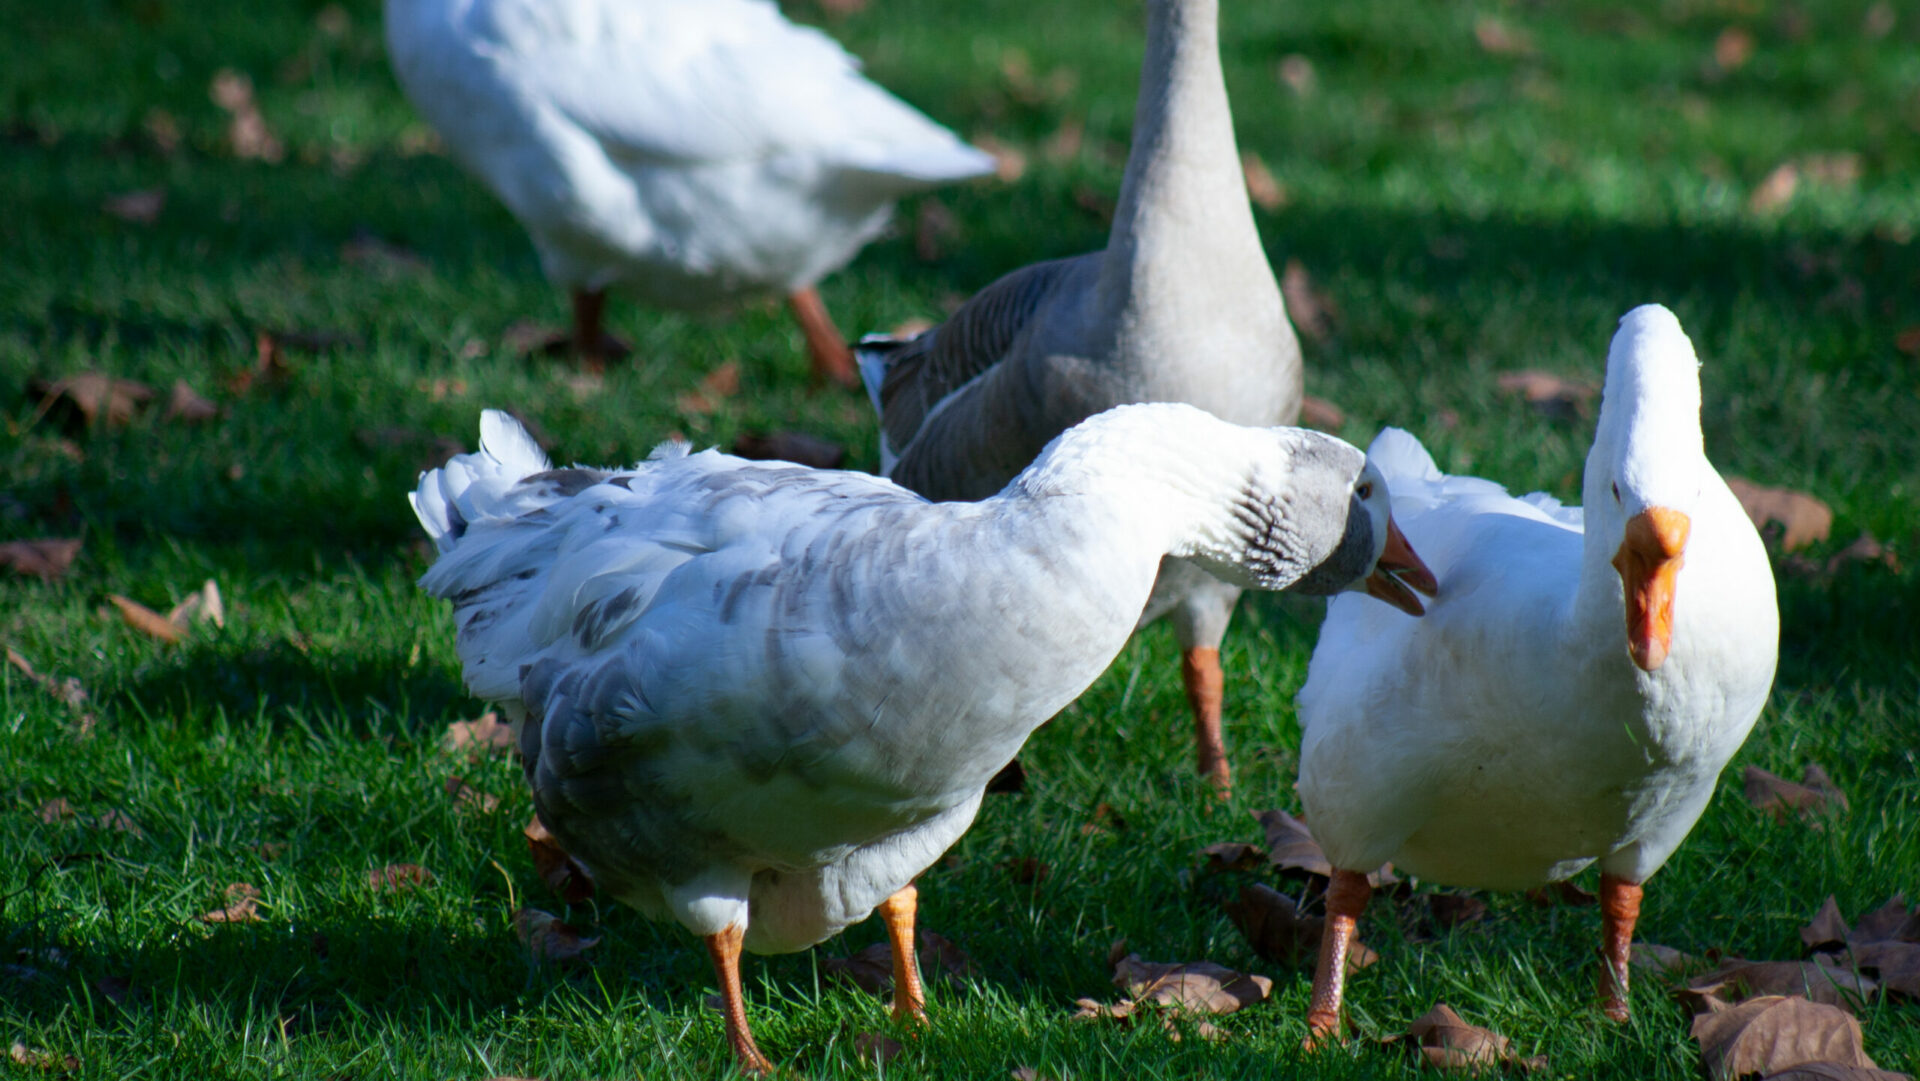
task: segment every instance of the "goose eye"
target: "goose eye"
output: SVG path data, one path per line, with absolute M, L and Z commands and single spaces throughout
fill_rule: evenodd
M 1364 482 L 1356 488 L 1355 493 L 1363 502 L 1370 499 L 1373 492 L 1373 485 L 1369 482 Z
M 1611 485 L 1612 495 L 1616 502 L 1620 502 L 1621 498 L 1617 482 L 1616 482 Z

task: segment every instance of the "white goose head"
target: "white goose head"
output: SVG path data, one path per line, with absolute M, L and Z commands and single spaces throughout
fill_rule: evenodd
M 1685 563 L 1696 510 L 1708 481 L 1718 481 L 1704 454 L 1700 420 L 1699 364 L 1692 345 L 1675 316 L 1663 306 L 1648 303 L 1625 314 L 1612 341 L 1596 437 L 1586 462 L 1583 494 L 1589 555 L 1605 553 L 1622 585 L 1628 651 L 1635 665 L 1649 673 L 1661 668 L 1671 648 L 1679 575 Z

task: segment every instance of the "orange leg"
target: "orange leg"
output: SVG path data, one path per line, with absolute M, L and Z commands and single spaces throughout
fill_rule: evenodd
M 1315 1050 L 1339 1038 L 1348 949 L 1354 935 L 1358 919 L 1368 903 L 1371 889 L 1365 874 L 1346 870 L 1335 870 L 1326 895 L 1327 914 L 1319 952 L 1307 1019 L 1309 1034 L 1305 1045 L 1308 1050 Z
M 1628 991 L 1633 930 L 1638 918 L 1643 891 L 1641 885 L 1623 878 L 1602 873 L 1599 899 L 1603 920 L 1602 969 L 1600 983 L 1602 1009 L 1608 1018 L 1617 1022 L 1626 1022 L 1630 1015 Z
M 911 1019 L 922 1024 L 927 1021 L 924 992 L 916 962 L 915 937 L 915 924 L 917 909 L 917 887 L 910 882 L 878 906 L 877 911 L 885 924 L 892 952 L 895 991 L 893 1015 L 896 1021 Z
M 1194 647 L 1183 652 L 1182 675 L 1193 716 L 1197 753 L 1197 771 L 1211 782 L 1220 798 L 1225 799 L 1231 795 L 1230 766 L 1227 762 L 1221 725 L 1224 679 L 1216 648 Z
M 704 939 L 716 970 L 721 993 L 727 1038 L 740 1069 L 752 1073 L 772 1073 L 774 1069 L 755 1044 L 746 1018 L 739 965 L 744 929 L 736 924 Z
M 594 291 L 576 290 L 572 293 L 574 317 L 573 347 L 576 355 L 585 367 L 596 371 L 603 367 L 605 360 L 602 349 L 602 324 L 606 295 L 603 289 Z
M 854 365 L 851 352 L 827 311 L 816 289 L 808 287 L 790 295 L 788 301 L 790 309 L 801 327 L 808 348 L 815 377 L 831 381 L 845 387 L 858 387 L 860 381 Z

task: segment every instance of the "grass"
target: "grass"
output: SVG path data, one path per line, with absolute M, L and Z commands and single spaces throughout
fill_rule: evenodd
M 440 435 L 471 445 L 480 407 L 507 404 L 534 419 L 568 459 L 630 461 L 671 430 L 722 445 L 749 428 L 796 427 L 841 441 L 872 466 L 873 424 L 856 396 L 808 391 L 797 330 L 771 305 L 698 318 L 613 307 L 639 358 L 590 391 L 497 345 L 513 320 L 565 314 L 513 220 L 446 158 L 413 152 L 420 131 L 385 69 L 376 6 L 355 0 L 344 28 L 312 2 L 230 12 L 201 0 L 0 0 L 0 112 L 7 142 L 0 177 L 0 537 L 84 536 L 81 560 L 59 584 L 0 577 L 0 642 L 89 690 L 95 731 L 11 667 L 0 670 L 0 972 L 0 1039 L 78 1058 L 77 1075 L 107 1077 L 687 1077 L 727 1071 L 704 953 L 684 933 L 613 906 L 567 913 L 603 937 L 586 967 L 531 967 L 509 928 L 516 906 L 561 907 L 530 870 L 518 832 L 530 808 L 510 761 L 467 762 L 437 749 L 444 726 L 482 710 L 460 688 L 446 612 L 412 587 L 426 560 L 401 496 Z M 1352 440 L 1390 422 L 1416 430 L 1448 467 L 1574 498 L 1590 421 L 1547 419 L 1492 389 L 1497 372 L 1530 366 L 1595 380 L 1614 319 L 1646 299 L 1674 307 L 1702 353 L 1707 447 L 1723 471 L 1814 492 L 1836 512 L 1820 561 L 1869 530 L 1902 562 L 1781 576 L 1782 664 L 1772 703 L 1694 835 L 1649 888 L 1640 938 L 1690 950 L 1794 958 L 1799 927 L 1830 892 L 1849 917 L 1920 886 L 1920 663 L 1910 632 L 1920 612 L 1920 361 L 1897 343 L 1920 319 L 1920 19 L 1856 3 L 1431 4 L 1370 0 L 1338 6 L 1226 4 L 1224 50 L 1242 145 L 1273 167 L 1290 201 L 1260 217 L 1276 267 L 1297 258 L 1340 309 L 1332 337 L 1308 344 L 1309 390 L 1344 406 Z M 1308 975 L 1254 959 L 1216 905 L 1225 886 L 1194 874 L 1201 844 L 1258 836 L 1247 810 L 1294 805 L 1295 707 L 1319 607 L 1265 597 L 1245 603 L 1227 647 L 1235 802 L 1211 809 L 1191 771 L 1172 641 L 1163 627 L 1138 636 L 1103 680 L 1030 743 L 1028 792 L 990 800 L 974 830 L 922 882 L 924 922 L 969 950 L 982 974 L 968 989 L 935 989 L 935 1026 L 883 1070 L 859 1062 L 854 1037 L 889 1030 L 881 1003 L 823 981 L 818 960 L 878 939 L 866 925 L 812 953 L 750 962 L 751 1016 L 765 1048 L 806 1076 L 1001 1076 L 1021 1065 L 1055 1077 L 1403 1076 L 1416 1067 L 1369 1039 L 1307 1063 L 1298 1054 Z M 916 257 L 909 223 L 823 287 L 849 333 L 933 314 L 1015 265 L 1098 246 L 1124 154 L 1143 19 L 1133 4 L 882 1 L 830 25 L 881 80 L 967 135 L 990 133 L 1029 152 L 1024 177 L 941 194 L 961 230 L 932 262 Z M 1596 916 L 1493 895 L 1487 921 L 1425 941 L 1378 917 L 1363 932 L 1384 959 L 1353 982 L 1349 1008 L 1363 1036 L 1389 1035 L 1441 999 L 1549 1059 L 1553 1077 L 1694 1078 L 1699 1067 L 1682 1012 L 1644 983 L 1629 1028 L 1603 1026 L 1589 1006 Z M 1212 959 L 1275 976 L 1274 1000 L 1223 1020 L 1225 1043 L 1066 1020 L 1075 997 L 1111 997 L 1103 956 L 1119 936 L 1150 960 Z M 183 378 L 225 407 L 217 423 L 74 430 L 39 415 L 28 382 L 88 368 L 164 386 Z M 1852 802 L 1824 831 L 1774 821 L 1742 801 L 1737 769 L 1753 763 L 1790 776 L 1822 762 Z M 164 609 L 211 576 L 227 594 L 230 622 L 167 647 L 102 613 L 109 592 Z M 220 67 L 247 72 L 288 156 L 278 164 L 234 160 L 206 88 Z M 261 329 L 341 332 L 350 342 L 298 353 L 279 387 L 229 392 Z M 1868 1050 L 1886 1068 L 1920 1069 L 1920 1006 L 1879 998 L 1861 1011 Z M 1756 210 L 1751 196 L 1782 161 L 1853 153 L 1856 180 L 1805 180 L 1784 207 Z M 708 415 L 676 402 L 725 359 L 741 364 L 742 390 Z M 261 922 L 220 927 L 196 922 L 234 881 L 259 887 Z M 149 186 L 169 193 L 157 222 L 132 226 L 100 212 L 106 196 Z M 394 861 L 430 867 L 433 883 L 398 895 L 370 888 L 366 872 Z M 420 264 L 347 256 L 362 231 L 417 254 Z M 1487 18 L 1526 37 L 1521 53 L 1489 53 L 1474 43 Z M 493 811 L 463 811 L 442 787 L 455 774 L 499 800 Z M 1711 58 L 1729 26 L 1751 35 L 1751 58 L 1727 71 Z M 1274 73 L 1288 53 L 1311 60 L 1316 91 L 1296 95 Z M 1030 856 L 1054 870 L 1038 885 L 1015 885 L 998 864 Z M 1057 159 L 1040 147 L 1068 119 L 1086 126 L 1077 151 Z M 1122 813 L 1125 831 L 1081 831 L 1101 802 Z M 158 150 L 153 109 L 172 119 L 179 147 Z M 58 797 L 77 817 L 48 824 L 38 809 Z M 1021 53 L 1038 91 L 1003 73 Z M 87 825 L 114 809 L 138 832 Z

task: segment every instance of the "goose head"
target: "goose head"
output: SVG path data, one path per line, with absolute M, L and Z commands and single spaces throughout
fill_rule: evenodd
M 1664 664 L 1672 648 L 1676 606 L 1686 603 L 1678 595 L 1696 511 L 1713 471 L 1705 457 L 1699 419 L 1700 395 L 1697 359 L 1691 343 L 1670 310 L 1651 303 L 1625 314 L 1611 345 L 1598 429 L 1586 466 L 1584 493 L 1589 551 L 1595 559 L 1604 556 L 1620 582 L 1628 653 L 1638 669 L 1651 674 Z

